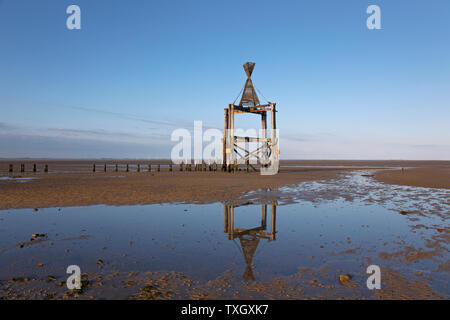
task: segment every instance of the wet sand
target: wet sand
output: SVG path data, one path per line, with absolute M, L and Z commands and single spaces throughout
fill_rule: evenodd
M 380 181 L 390 184 L 401 185 L 414 186 L 432 188 L 441 188 L 450 189 L 450 168 L 442 168 L 410 168 L 401 170 L 386 170 L 375 172 L 375 178 Z
M 112 271 L 105 274 L 91 273 L 83 273 L 82 278 L 82 286 L 80 290 L 66 290 L 65 282 L 52 276 L 45 278 L 16 278 L 5 281 L 0 281 L 0 295 L 3 300 L 93 300 L 97 299 L 142 300 L 262 300 L 321 300 L 325 299 L 338 300 L 362 300 L 366 299 L 357 288 L 361 285 L 351 280 L 340 284 L 333 273 L 320 270 L 303 269 L 286 280 L 277 279 L 266 282 L 260 282 L 240 283 L 230 277 L 231 270 L 226 272 L 215 279 L 204 283 L 186 277 L 183 273 L 175 272 L 168 272 L 122 273 L 118 271 Z M 382 300 L 436 300 L 449 299 L 439 295 L 427 285 L 426 281 L 408 280 L 400 273 L 389 268 L 383 268 L 382 273 L 385 278 L 386 288 L 377 291 L 371 299 Z M 316 280 L 320 273 L 326 273 L 322 277 L 323 281 Z M 107 297 L 103 296 L 107 290 Z
M 207 203 L 228 201 L 238 198 L 244 193 L 254 190 L 274 189 L 279 187 L 307 181 L 333 180 L 342 173 L 351 171 L 358 167 L 383 169 L 392 168 L 416 167 L 408 170 L 384 170 L 376 173 L 376 178 L 387 183 L 443 188 L 450 188 L 450 161 L 440 161 L 282 161 L 279 175 L 271 176 L 262 176 L 255 172 L 238 172 L 233 174 L 220 172 L 180 172 L 177 166 L 171 173 L 165 165 L 167 160 L 152 161 L 152 172 L 148 172 L 146 168 L 148 161 L 78 160 L 26 160 L 0 160 L 0 176 L 8 179 L 0 179 L 0 209 L 79 206 L 103 204 L 114 205 L 148 204 L 174 202 Z M 26 173 L 18 172 L 21 163 L 25 163 Z M 9 163 L 14 164 L 15 172 L 8 173 Z M 114 163 L 120 163 L 119 172 L 114 172 Z M 49 164 L 49 173 L 43 173 L 44 164 Z M 37 173 L 30 172 L 33 164 L 37 164 Z M 141 172 L 135 172 L 137 163 L 142 164 Z M 160 172 L 156 172 L 156 163 L 163 165 Z M 97 163 L 96 172 L 92 172 L 92 163 Z M 103 163 L 108 163 L 107 172 L 103 172 Z M 130 172 L 125 172 L 126 163 L 130 164 Z M 35 178 L 28 180 L 14 180 L 20 178 Z
M 247 173 L 240 172 L 233 174 L 218 172 L 182 172 L 126 173 L 65 174 L 36 175 L 37 179 L 24 182 L 0 181 L 0 209 L 81 206 L 101 204 L 116 205 L 148 204 L 174 202 L 204 203 L 223 202 L 238 198 L 241 194 L 253 190 L 275 188 L 280 186 L 294 184 L 305 181 L 332 179 L 345 170 L 321 169 L 304 169 L 295 171 L 285 171 L 275 176 L 261 176 L 257 173 Z

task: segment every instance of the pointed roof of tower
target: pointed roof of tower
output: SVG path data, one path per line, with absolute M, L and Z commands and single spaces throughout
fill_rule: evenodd
M 255 64 L 256 63 L 250 62 L 246 62 L 243 66 L 246 73 L 249 78 L 251 77 Z
M 239 106 L 255 106 L 260 105 L 260 103 L 254 87 L 252 82 L 251 77 L 255 64 L 256 63 L 250 62 L 246 62 L 243 66 L 244 69 L 247 75 L 247 79 L 245 84 Z

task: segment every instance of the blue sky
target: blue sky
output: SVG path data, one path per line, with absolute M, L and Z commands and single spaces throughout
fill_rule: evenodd
M 244 84 L 246 77 L 241 65 L 247 61 L 256 62 L 252 81 L 268 100 L 277 102 L 282 159 L 450 159 L 450 2 L 446 0 L 418 1 L 345 0 L 339 1 L 186 1 L 42 0 L 38 1 L 0 0 L 0 157 L 60 157 L 169 158 L 171 148 L 170 133 L 177 128 L 192 128 L 194 120 L 202 120 L 205 126 L 223 129 L 223 108 L 232 103 Z M 82 30 L 68 30 L 66 8 L 73 3 L 81 7 Z M 368 30 L 366 9 L 371 3 L 381 7 L 381 30 Z M 242 121 L 242 126 L 251 126 L 252 122 Z

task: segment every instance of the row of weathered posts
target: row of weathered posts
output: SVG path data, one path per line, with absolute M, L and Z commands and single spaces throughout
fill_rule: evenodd
M 216 172 L 220 170 L 224 172 L 235 173 L 233 172 L 242 171 L 242 170 L 237 163 L 227 166 L 221 165 L 221 168 L 217 163 L 209 164 L 204 163 L 198 164 L 186 164 L 183 163 L 179 164 L 168 164 L 168 171 L 171 172 L 175 170 L 184 171 L 198 171 L 196 172 L 207 171 Z M 152 164 L 149 163 L 147 166 L 146 171 L 150 172 L 154 171 L 159 172 L 161 171 L 161 164 L 155 164 L 152 170 Z M 145 171 L 143 166 L 141 168 L 141 164 L 136 164 L 136 172 Z M 20 172 L 22 173 L 26 172 L 25 168 L 25 164 L 20 164 Z M 34 173 L 38 172 L 37 164 L 33 164 L 32 168 L 32 172 Z M 107 172 L 108 166 L 105 162 L 102 167 L 104 167 L 99 171 Z M 119 164 L 114 164 L 114 171 L 119 173 L 120 169 Z M 9 173 L 14 173 L 14 165 L 10 163 L 9 168 Z M 131 172 L 130 165 L 126 163 L 125 168 L 125 172 Z M 43 170 L 45 173 L 49 172 L 48 164 L 45 164 Z M 96 172 L 98 170 L 96 164 L 93 164 L 92 168 L 92 172 Z M 247 163 L 245 171 L 249 172 L 249 165 Z
M 216 172 L 220 170 L 224 172 L 234 173 L 235 172 L 243 170 L 239 167 L 237 163 L 228 166 L 218 165 L 217 163 L 209 164 L 204 163 L 200 164 L 186 164 L 183 163 L 179 164 L 168 164 L 168 171 L 171 172 L 176 170 L 181 171 L 198 171 L 196 172 L 207 171 Z M 155 171 L 160 173 L 161 169 L 161 164 L 153 164 L 149 163 L 146 168 L 140 164 L 137 164 L 136 167 L 135 172 L 145 172 L 143 171 L 151 172 Z M 108 167 L 112 166 L 106 164 L 100 165 L 100 171 L 95 163 L 92 166 L 92 172 L 102 171 L 107 172 Z M 120 164 L 114 164 L 114 169 L 113 171 L 117 172 L 121 171 L 119 165 Z M 132 172 L 129 164 L 125 164 L 125 172 Z M 245 171 L 249 172 L 249 164 L 247 164 Z
M 13 173 L 14 171 L 14 166 L 13 164 L 9 164 L 9 173 Z M 20 172 L 23 173 L 25 172 L 25 164 L 20 164 Z M 36 173 L 38 171 L 37 166 L 36 164 L 33 164 L 32 171 L 34 173 Z M 44 172 L 48 172 L 48 164 L 45 164 L 44 167 Z

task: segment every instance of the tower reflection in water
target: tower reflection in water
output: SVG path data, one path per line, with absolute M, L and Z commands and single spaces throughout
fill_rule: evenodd
M 247 281 L 255 280 L 252 268 L 252 261 L 259 243 L 261 239 L 269 241 L 276 241 L 276 209 L 277 203 L 273 202 L 272 204 L 268 205 L 266 204 L 261 205 L 261 218 L 260 225 L 250 229 L 239 228 L 234 226 L 235 220 L 235 209 L 242 206 L 248 206 L 247 204 L 243 205 L 224 205 L 224 232 L 228 234 L 228 239 L 234 241 L 237 237 L 240 242 L 240 249 L 244 257 L 246 268 L 243 275 L 243 279 Z M 270 232 L 267 229 L 267 210 L 268 206 L 271 207 Z M 258 205 L 253 207 L 258 208 Z

